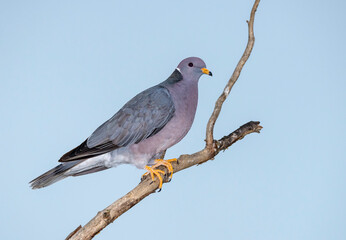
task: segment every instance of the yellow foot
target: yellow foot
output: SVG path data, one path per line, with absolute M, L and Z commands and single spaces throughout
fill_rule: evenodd
M 169 178 L 171 179 L 173 175 L 173 168 L 171 162 L 176 161 L 178 160 L 175 158 L 166 160 L 160 159 L 156 159 L 155 161 L 155 165 L 153 165 L 153 168 L 157 168 L 157 167 L 162 165 L 166 167 L 167 167 L 168 171 L 170 174 Z
M 161 191 L 163 180 L 160 174 L 164 174 L 165 172 L 161 170 L 158 169 L 154 170 L 153 167 L 145 166 L 145 169 L 149 172 L 146 172 L 146 173 L 142 175 L 142 178 L 146 175 L 150 174 L 153 182 L 154 180 L 155 182 L 155 178 L 154 175 L 156 175 L 158 177 L 159 181 L 159 188 Z
M 175 158 L 167 160 L 160 159 L 156 159 L 155 161 L 155 165 L 151 166 L 153 167 L 148 166 L 144 166 L 147 171 L 149 171 L 142 175 L 142 178 L 146 175 L 150 174 L 153 182 L 154 180 L 155 182 L 155 174 L 159 180 L 159 191 L 160 191 L 162 187 L 163 181 L 161 174 L 165 174 L 165 172 L 161 170 L 157 169 L 153 169 L 161 165 L 166 166 L 169 171 L 170 175 L 170 178 L 172 178 L 173 172 L 173 168 L 170 162 L 177 161 L 177 159 Z

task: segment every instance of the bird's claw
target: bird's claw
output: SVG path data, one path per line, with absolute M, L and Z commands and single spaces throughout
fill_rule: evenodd
M 161 176 L 161 174 L 165 174 L 165 172 L 163 171 L 158 169 L 154 169 L 154 167 L 146 166 L 145 165 L 145 169 L 149 172 L 147 172 L 141 176 L 143 177 L 142 178 L 146 175 L 150 174 L 151 178 L 154 183 L 155 179 L 155 175 L 159 180 L 159 187 L 161 190 L 162 186 L 163 180 Z
M 173 175 L 173 167 L 171 163 L 172 162 L 177 161 L 177 159 L 175 158 L 166 160 L 160 159 L 156 159 L 155 162 L 155 166 L 154 164 L 153 168 L 157 168 L 157 167 L 162 165 L 166 167 L 168 170 L 169 175 L 170 173 L 169 179 L 171 179 Z
M 155 165 L 151 166 L 153 167 L 147 166 L 145 166 L 145 169 L 149 172 L 147 172 L 144 174 L 143 174 L 141 179 L 143 180 L 146 175 L 150 174 L 151 177 L 153 182 L 155 181 L 155 175 L 159 180 L 159 192 L 161 191 L 163 182 L 163 179 L 161 175 L 162 174 L 165 176 L 163 177 L 168 177 L 167 183 L 168 182 L 170 182 L 172 178 L 173 174 L 173 168 L 171 162 L 176 161 L 178 160 L 175 158 L 166 160 L 160 159 L 156 159 L 155 161 Z M 167 167 L 169 176 L 168 174 L 167 176 L 164 171 L 155 168 L 162 165 L 166 167 Z
M 171 182 L 172 178 L 169 178 L 165 181 L 167 182 Z M 165 177 L 168 177 L 166 174 Z

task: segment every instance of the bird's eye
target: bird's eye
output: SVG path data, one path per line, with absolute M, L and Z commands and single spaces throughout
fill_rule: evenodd
M 189 67 L 193 67 L 193 63 L 191 61 L 188 65 Z

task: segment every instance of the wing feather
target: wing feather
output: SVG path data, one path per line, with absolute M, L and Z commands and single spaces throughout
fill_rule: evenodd
M 121 147 L 125 147 L 142 141 L 147 138 L 151 137 L 160 131 L 169 121 L 173 117 L 175 110 L 174 104 L 168 90 L 162 86 L 158 85 L 144 91 L 137 95 L 128 102 L 113 116 L 94 131 L 92 135 L 79 146 L 63 155 L 59 161 L 62 162 L 84 159 L 97 156 L 114 150 Z

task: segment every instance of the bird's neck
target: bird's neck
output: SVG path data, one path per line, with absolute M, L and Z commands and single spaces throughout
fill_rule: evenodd
M 180 112 L 176 114 L 180 114 L 188 116 L 190 122 L 191 120 L 191 125 L 194 118 L 197 106 L 198 100 L 198 82 L 197 80 L 195 81 L 188 81 L 190 82 L 182 81 L 178 82 L 173 85 L 169 86 L 167 86 L 167 88 L 170 92 L 174 102 L 176 110 Z

